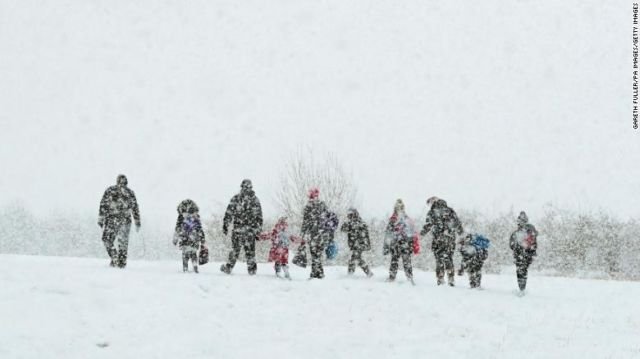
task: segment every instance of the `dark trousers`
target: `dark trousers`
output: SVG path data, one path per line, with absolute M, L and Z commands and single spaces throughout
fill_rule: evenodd
M 528 269 L 532 262 L 533 258 L 525 254 L 519 254 L 515 256 L 516 272 L 517 276 L 518 286 L 521 291 L 525 290 L 526 288 L 528 273 Z
M 311 237 L 309 244 L 311 259 L 311 271 L 310 278 L 324 278 L 324 273 L 322 263 L 322 255 L 324 251 L 324 241 L 322 235 L 319 234 Z
M 390 279 L 395 279 L 398 270 L 399 264 L 399 260 L 402 259 L 404 271 L 407 278 L 412 279 L 411 249 L 408 245 L 394 244 L 390 246 L 391 261 L 389 275 Z
M 454 275 L 453 252 L 453 248 L 434 248 L 433 252 L 436 262 L 436 274 L 438 283 L 440 284 L 444 282 L 444 275 L 446 270 L 448 277 L 449 283 L 454 283 Z
M 354 273 L 356 268 L 356 265 L 362 268 L 362 270 L 367 274 L 371 273 L 368 265 L 362 256 L 363 252 L 362 250 L 353 250 L 351 256 L 351 257 L 348 263 L 348 273 Z
M 182 250 L 182 255 L 183 271 L 188 271 L 188 264 L 189 260 L 191 260 L 193 268 L 195 272 L 198 272 L 198 260 L 197 249 L 194 247 L 183 247 Z
M 284 263 L 281 263 L 276 261 L 274 265 L 274 268 L 277 276 L 279 276 L 282 269 L 283 272 L 284 270 L 285 276 L 286 278 L 290 278 L 290 276 L 288 264 Z
M 107 252 L 111 259 L 111 265 L 123 268 L 126 266 L 128 253 L 128 245 L 131 226 L 131 221 L 126 219 L 114 218 L 107 218 L 106 221 L 103 232 L 102 240 L 105 246 Z
M 480 287 L 481 283 L 482 273 L 482 268 L 484 261 L 480 256 L 476 255 L 472 256 L 463 256 L 463 267 L 467 270 L 469 277 L 470 288 L 476 288 Z
M 232 249 L 229 254 L 228 261 L 226 265 L 228 271 L 231 271 L 235 265 L 242 249 L 244 249 L 249 274 L 254 275 L 257 270 L 257 266 L 255 258 L 255 247 L 256 237 L 253 231 L 243 232 L 239 231 L 232 234 Z

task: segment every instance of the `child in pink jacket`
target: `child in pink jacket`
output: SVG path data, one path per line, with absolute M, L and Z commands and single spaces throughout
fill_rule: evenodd
M 287 217 L 281 217 L 276 224 L 272 231 L 263 233 L 259 236 L 261 240 L 271 240 L 272 244 L 272 248 L 270 249 L 268 261 L 271 262 L 275 262 L 274 268 L 277 276 L 281 278 L 280 273 L 282 269 L 284 272 L 284 277 L 291 280 L 289 272 L 288 263 L 289 246 L 293 243 L 305 243 L 299 237 L 292 235 L 288 229 Z

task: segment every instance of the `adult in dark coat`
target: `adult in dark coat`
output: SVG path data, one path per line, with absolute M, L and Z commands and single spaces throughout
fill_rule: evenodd
M 128 244 L 132 220 L 132 216 L 138 231 L 141 225 L 139 209 L 134 191 L 127 187 L 128 183 L 126 176 L 121 174 L 117 178 L 117 184 L 106 189 L 100 203 L 98 224 L 103 230 L 103 234 L 102 239 L 108 254 L 111 260 L 110 266 L 123 268 L 126 266 L 128 253 Z
M 328 209 L 325 203 L 319 199 L 319 190 L 315 188 L 309 191 L 309 200 L 303 211 L 303 220 L 301 229 L 303 241 L 308 234 L 309 238 L 308 242 L 309 246 L 312 264 L 311 269 L 310 278 L 324 278 L 324 273 L 322 263 L 322 254 L 331 234 L 326 233 L 324 220 L 328 212 Z
M 528 273 L 528 269 L 537 253 L 537 240 L 538 232 L 534 226 L 528 222 L 528 218 L 525 212 L 521 211 L 517 219 L 517 224 L 518 228 L 514 231 L 510 237 L 510 247 L 513 252 L 514 260 L 516 267 L 518 285 L 521 293 L 524 293 L 527 283 Z
M 239 256 L 242 249 L 244 249 L 247 262 L 248 272 L 251 275 L 256 275 L 257 267 L 255 256 L 255 244 L 258 236 L 262 229 L 263 221 L 262 210 L 260 202 L 254 191 L 250 180 L 246 179 L 242 181 L 240 193 L 233 196 L 226 210 L 223 221 L 223 234 L 228 235 L 229 225 L 233 224 L 232 237 L 232 249 L 229 254 L 228 263 L 221 265 L 221 271 L 225 273 L 230 274 Z
M 347 234 L 348 244 L 349 249 L 352 251 L 351 257 L 348 263 L 348 274 L 353 274 L 357 264 L 365 273 L 370 278 L 373 274 L 370 270 L 369 266 L 362 256 L 363 252 L 371 250 L 371 246 L 368 227 L 366 223 L 361 218 L 358 212 L 355 208 L 348 209 L 347 221 L 343 223 L 340 229 Z
M 456 234 L 460 235 L 464 232 L 462 226 L 455 211 L 449 207 L 445 201 L 438 198 L 432 197 L 427 202 L 431 207 L 427 215 L 425 224 L 420 234 L 424 236 L 431 231 L 433 237 L 432 248 L 436 261 L 436 268 L 437 284 L 440 285 L 444 284 L 444 275 L 446 270 L 448 277 L 448 282 L 450 286 L 454 286 L 455 276 L 453 258 L 456 242 Z

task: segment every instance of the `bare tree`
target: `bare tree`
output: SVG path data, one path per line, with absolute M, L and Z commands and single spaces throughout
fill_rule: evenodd
M 308 199 L 308 190 L 314 187 L 320 189 L 320 197 L 328 206 L 332 210 L 339 214 L 344 214 L 349 206 L 354 206 L 357 192 L 351 176 L 344 168 L 335 155 L 329 153 L 324 156 L 321 161 L 317 161 L 312 149 L 299 149 L 287 162 L 281 176 L 278 190 L 275 196 L 275 201 L 279 209 L 289 218 L 291 222 L 297 225 L 301 224 L 302 211 Z

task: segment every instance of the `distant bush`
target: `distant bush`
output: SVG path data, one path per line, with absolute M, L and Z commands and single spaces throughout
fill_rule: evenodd
M 575 276 L 580 277 L 587 276 L 603 278 L 640 280 L 640 243 L 637 239 L 640 229 L 640 222 L 636 219 L 622 221 L 601 211 L 590 213 L 579 213 L 547 206 L 542 217 L 532 219 L 540 234 L 538 255 L 531 268 L 547 275 Z M 37 218 L 21 204 L 15 203 L 0 209 L 0 253 L 64 256 L 95 257 L 107 257 L 101 239 L 101 229 L 97 226 L 95 216 L 83 216 L 55 213 L 44 218 Z M 491 218 L 475 211 L 458 210 L 459 215 L 466 231 L 485 234 L 491 241 L 490 253 L 484 269 L 489 273 L 499 273 L 504 266 L 512 266 L 512 257 L 508 242 L 510 234 L 515 228 L 516 213 L 507 213 Z M 176 248 L 171 244 L 172 232 L 166 228 L 155 228 L 148 223 L 138 235 L 132 230 L 129 252 L 132 259 L 179 259 Z M 225 261 L 231 248 L 230 238 L 222 235 L 222 213 L 203 220 L 212 260 Z M 382 255 L 382 245 L 387 219 L 368 219 L 373 249 L 364 256 L 375 265 L 388 265 L 389 258 Z M 427 236 L 421 239 L 421 254 L 413 257 L 413 263 L 418 268 L 434 271 L 435 263 L 430 249 L 431 238 Z M 345 235 L 339 233 L 335 236 L 339 247 L 339 256 L 328 264 L 346 264 L 349 254 Z M 257 261 L 266 261 L 270 243 L 257 242 Z M 276 218 L 266 218 L 264 231 L 271 229 Z M 454 260 L 457 267 L 461 261 L 457 249 Z M 421 227 L 424 218 L 416 218 L 416 226 Z M 291 230 L 298 232 L 294 223 Z

